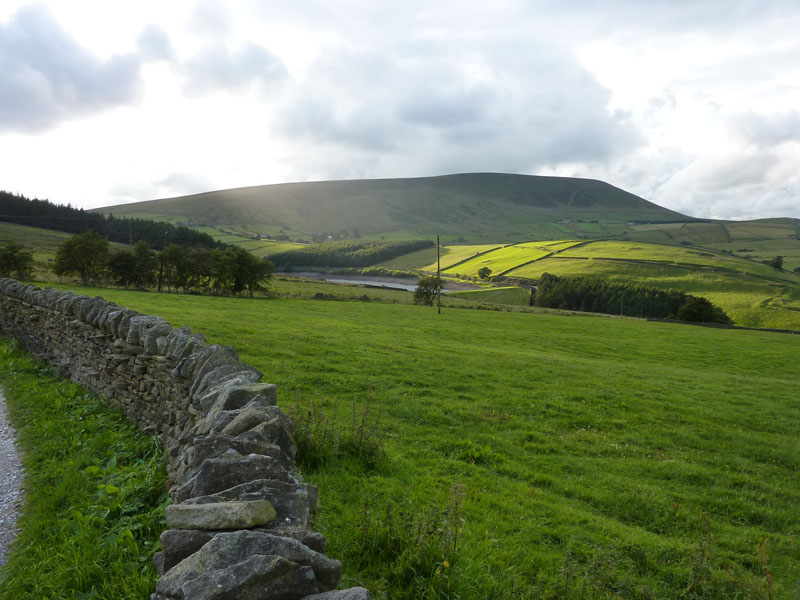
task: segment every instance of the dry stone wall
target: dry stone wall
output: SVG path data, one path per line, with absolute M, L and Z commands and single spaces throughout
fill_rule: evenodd
M 212 344 L 187 328 L 173 328 L 161 317 L 140 314 L 97 297 L 92 298 L 0 278 L 0 333 L 17 338 L 32 353 L 60 367 L 71 379 L 89 387 L 117 406 L 144 431 L 161 437 L 166 451 L 172 503 L 166 510 L 166 529 L 161 537 L 163 551 L 155 559 L 161 576 L 151 600 L 216 600 L 246 598 L 253 600 L 368 600 L 369 594 L 363 587 L 336 591 L 341 569 L 340 563 L 325 556 L 325 537 L 309 528 L 309 517 L 316 507 L 317 489 L 303 481 L 294 463 L 295 451 L 291 422 L 276 405 L 276 387 L 260 381 L 262 373 L 240 362 L 233 347 Z

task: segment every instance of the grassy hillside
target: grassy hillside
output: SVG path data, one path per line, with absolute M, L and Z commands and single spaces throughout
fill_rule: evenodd
M 278 403 L 294 412 L 304 449 L 307 478 L 320 486 L 320 510 L 315 523 L 329 538 L 329 555 L 344 560 L 344 584 L 364 583 L 379 598 L 725 598 L 794 598 L 800 582 L 800 496 L 798 439 L 800 418 L 795 368 L 800 358 L 797 336 L 748 331 L 730 331 L 620 319 L 456 310 L 374 303 L 227 299 L 83 289 L 143 312 L 163 315 L 176 326 L 189 325 L 215 342 L 235 345 L 243 361 L 260 369 L 279 386 Z M 378 438 L 386 456 L 370 450 Z
M 224 190 L 182 197 L 106 207 L 103 212 L 206 226 L 220 226 L 241 233 L 281 234 L 304 238 L 323 232 L 357 231 L 360 236 L 393 239 L 412 239 L 440 234 L 446 239 L 496 242 L 560 237 L 565 230 L 574 234 L 582 231 L 595 237 L 623 232 L 627 221 L 685 221 L 689 219 L 601 181 L 583 179 L 483 173 L 420 178 L 291 183 Z
M 490 267 L 493 275 L 537 279 L 547 272 L 557 275 L 599 275 L 616 282 L 635 282 L 661 289 L 675 289 L 707 298 L 722 308 L 737 324 L 746 326 L 800 330 L 800 274 L 785 270 L 778 271 L 760 262 L 708 249 L 641 242 L 607 241 L 559 241 L 555 242 L 535 242 L 493 247 L 454 246 L 449 248 L 449 255 L 469 258 L 442 266 L 444 274 L 474 276 L 481 267 Z M 426 255 L 407 255 L 407 268 L 433 270 Z M 413 257 L 419 259 L 416 265 L 409 263 Z
M 15 240 L 25 246 L 27 250 L 33 252 L 36 273 L 39 278 L 45 278 L 49 275 L 52 262 L 55 257 L 58 245 L 71 237 L 71 234 L 22 225 L 0 222 L 0 245 L 4 245 L 8 240 Z M 111 241 L 110 247 L 116 250 L 128 247 Z
M 652 224 L 633 225 L 621 236 L 625 239 L 667 244 L 691 244 L 721 251 L 731 252 L 738 256 L 749 257 L 758 260 L 767 260 L 779 255 L 784 256 L 786 270 L 793 270 L 800 266 L 800 219 L 765 219 L 745 222 L 717 221 L 713 222 Z
M 476 290 L 457 291 L 448 293 L 449 298 L 469 299 L 483 302 L 514 305 L 528 306 L 530 302 L 531 296 L 530 290 L 524 288 L 513 286 L 508 286 L 504 287 L 495 287 L 486 289 Z
M 694 245 L 762 260 L 784 255 L 787 270 L 800 267 L 800 219 L 766 219 L 743 222 L 698 220 L 663 208 L 603 182 L 585 179 L 529 176 L 491 173 L 475 173 L 421 178 L 314 182 L 247 187 L 103 208 L 105 213 L 189 224 L 225 242 L 243 245 L 263 257 L 280 250 L 254 238 L 264 235 L 299 241 L 361 237 L 386 240 L 433 239 L 439 233 L 444 243 L 505 244 L 527 240 L 578 239 L 610 239 L 677 245 Z M 389 268 L 408 268 L 402 260 Z M 435 262 L 428 252 L 427 266 Z

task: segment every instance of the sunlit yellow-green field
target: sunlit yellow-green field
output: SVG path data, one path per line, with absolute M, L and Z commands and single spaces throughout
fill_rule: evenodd
M 621 283 L 631 281 L 661 289 L 675 289 L 707 298 L 722 308 L 738 325 L 767 328 L 800 329 L 800 275 L 787 270 L 779 271 L 760 262 L 709 249 L 628 241 L 534 242 L 493 248 L 466 246 L 449 248 L 453 255 L 462 256 L 478 255 L 445 268 L 445 272 L 452 275 L 475 276 L 482 267 L 490 268 L 493 274 L 537 280 L 545 273 L 560 275 L 596 275 Z M 420 261 L 416 264 L 406 263 L 409 267 L 432 270 Z

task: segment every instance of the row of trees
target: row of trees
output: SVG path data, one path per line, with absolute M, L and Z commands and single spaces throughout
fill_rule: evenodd
M 251 298 L 257 290 L 263 290 L 273 273 L 273 264 L 265 259 L 259 259 L 242 248 L 231 246 L 213 249 L 205 248 L 188 248 L 171 243 L 160 252 L 155 252 L 146 241 L 138 241 L 131 250 L 110 252 L 107 238 L 91 231 L 73 236 L 59 245 L 53 267 L 54 273 L 59 276 L 77 275 L 84 285 L 108 278 L 116 284 L 126 288 L 133 287 L 139 289 L 156 286 L 158 290 L 211 293 L 218 294 L 241 294 L 245 291 Z
M 32 278 L 34 274 L 34 260 L 32 252 L 26 250 L 24 245 L 13 240 L 9 240 L 0 250 L 0 276 L 5 277 L 12 277 L 23 280 Z
M 134 240 L 147 241 L 152 248 L 162 249 L 170 243 L 190 247 L 217 248 L 223 246 L 208 234 L 185 227 L 162 222 L 139 219 L 115 218 L 112 214 L 107 217 L 100 213 L 76 208 L 69 205 L 57 205 L 47 200 L 29 199 L 23 196 L 0 191 L 0 220 L 20 224 L 77 234 L 91 230 L 106 236 L 109 240 L 124 243 Z
M 541 277 L 535 295 L 535 305 L 543 307 L 650 318 L 673 319 L 698 322 L 732 324 L 732 320 L 723 311 L 704 298 L 694 296 L 675 290 L 660 290 L 631 283 L 627 284 L 611 283 L 599 277 L 587 276 L 557 276 L 546 273 Z
M 270 257 L 279 268 L 294 267 L 364 267 L 390 260 L 398 256 L 418 250 L 434 246 L 434 242 L 427 240 L 395 241 L 382 240 L 343 240 L 310 245 L 305 247 L 276 254 Z

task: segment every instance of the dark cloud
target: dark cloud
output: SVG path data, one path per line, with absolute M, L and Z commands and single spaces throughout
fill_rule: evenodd
M 289 75 L 281 60 L 267 49 L 255 43 L 248 42 L 232 53 L 226 46 L 219 44 L 207 47 L 183 65 L 184 89 L 189 95 L 201 95 L 217 90 L 239 91 L 255 86 L 263 91 L 271 89 Z
M 33 132 L 45 130 L 69 119 L 94 113 L 115 107 L 133 104 L 140 98 L 143 84 L 139 72 L 144 58 L 164 57 L 169 48 L 169 41 L 164 33 L 154 28 L 145 30 L 139 40 L 144 56 L 134 54 L 116 55 L 107 60 L 100 60 L 68 34 L 43 6 L 30 5 L 22 8 L 0 27 L 0 130 Z
M 800 112 L 795 110 L 770 114 L 761 114 L 750 112 L 739 115 L 733 119 L 733 126 L 740 135 L 749 142 L 759 146 L 768 147 L 779 145 L 788 142 L 800 142 Z

